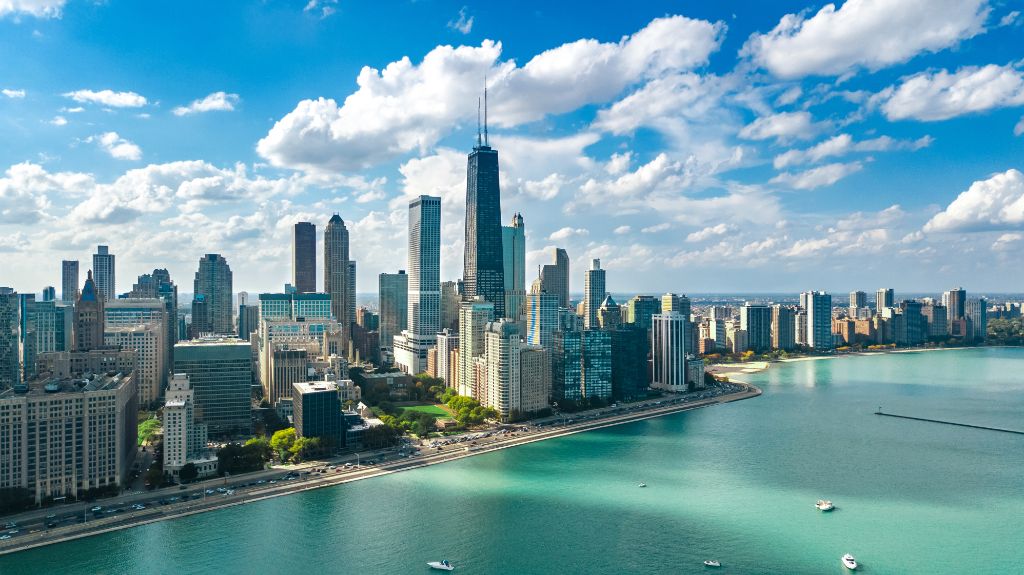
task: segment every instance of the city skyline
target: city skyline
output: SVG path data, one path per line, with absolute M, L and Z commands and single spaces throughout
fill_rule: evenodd
M 254 292 L 276 290 L 290 280 L 291 226 L 302 220 L 321 226 L 336 211 L 350 224 L 352 261 L 363 261 L 357 291 L 372 291 L 377 275 L 404 259 L 405 204 L 422 193 L 442 196 L 442 281 L 461 275 L 466 155 L 476 140 L 475 104 L 485 75 L 490 92 L 490 140 L 502 153 L 503 223 L 520 211 L 528 223 L 527 270 L 549 261 L 551 248 L 566 248 L 574 270 L 599 257 L 613 273 L 608 288 L 615 292 L 727 291 L 755 274 L 763 291 L 799 291 L 809 285 L 839 293 L 854 272 L 904 292 L 969 283 L 978 291 L 1013 291 L 1022 279 L 1017 266 L 1005 266 L 1024 237 L 1013 205 L 1024 196 L 1022 153 L 1024 78 L 1015 52 L 1024 19 L 1005 5 L 977 0 L 948 3 L 948 9 L 846 2 L 832 9 L 744 5 L 733 12 L 710 6 L 651 3 L 611 18 L 558 6 L 531 13 L 516 6 L 489 5 L 462 7 L 409 5 L 391 24 L 407 31 L 393 47 L 371 42 L 366 24 L 382 16 L 373 7 L 245 7 L 246 21 L 227 35 L 236 46 L 215 56 L 171 38 L 147 23 L 194 25 L 159 7 L 44 1 L 41 8 L 0 8 L 0 45 L 27 58 L 7 64 L 0 115 L 18 136 L 0 144 L 0 229 L 9 284 L 26 293 L 58 285 L 60 269 L 37 261 L 88 260 L 95 245 L 109 245 L 124 279 L 161 266 L 184 278 L 203 253 L 220 253 L 235 264 L 237 285 Z M 874 48 L 876 28 L 850 27 L 843 44 L 816 35 L 818 29 L 871 19 L 908 31 L 885 53 Z M 211 25 L 237 20 L 239 7 L 206 7 Z M 173 84 L 148 72 L 157 66 L 194 79 Z M 269 50 L 277 52 L 258 76 L 242 70 Z M 323 120 L 338 130 L 305 139 L 300 131 Z M 130 38 L 103 32 L 133 22 Z M 71 49 L 88 59 L 72 64 L 58 57 Z M 335 37 L 347 38 L 341 47 L 323 48 Z M 548 76 L 550 70 L 594 70 Z M 814 58 L 800 49 L 814 43 Z

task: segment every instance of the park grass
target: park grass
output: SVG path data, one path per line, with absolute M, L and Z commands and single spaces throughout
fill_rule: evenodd
M 421 404 L 423 405 L 405 406 L 402 409 L 426 413 L 437 418 L 450 418 L 453 416 L 449 412 L 439 405 L 429 404 Z

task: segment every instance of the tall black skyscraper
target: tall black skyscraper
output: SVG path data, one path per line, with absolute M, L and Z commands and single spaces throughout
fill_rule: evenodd
M 465 235 L 464 270 L 465 297 L 471 299 L 478 295 L 495 305 L 495 317 L 504 317 L 504 264 L 503 260 L 498 152 L 488 145 L 486 124 L 486 92 L 485 88 L 483 136 L 478 132 L 478 144 L 468 156 Z
M 297 293 L 311 293 L 316 291 L 316 226 L 309 222 L 299 222 L 294 225 L 293 260 L 293 283 Z

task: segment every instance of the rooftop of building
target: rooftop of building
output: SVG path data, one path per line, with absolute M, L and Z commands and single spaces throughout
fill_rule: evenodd
M 12 388 L 0 392 L 0 399 L 8 399 L 16 397 L 27 397 L 58 394 L 81 393 L 115 390 L 132 377 L 119 372 L 109 372 L 102 374 L 85 374 L 81 377 L 69 378 L 52 377 L 48 374 L 43 374 L 36 378 L 27 382 L 24 388 Z
M 174 347 L 196 347 L 220 345 L 233 345 L 250 347 L 250 343 L 246 340 L 242 340 L 232 336 L 206 336 L 200 338 L 176 343 Z
M 296 382 L 292 384 L 296 392 L 303 394 L 321 392 L 338 391 L 338 383 L 326 381 L 311 381 L 309 382 Z

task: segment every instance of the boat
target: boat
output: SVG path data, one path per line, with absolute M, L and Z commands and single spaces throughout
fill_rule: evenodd
M 451 565 L 449 561 L 443 560 L 439 562 L 428 562 L 427 565 L 433 569 L 448 571 L 453 571 L 455 567 Z
M 842 562 L 844 566 L 851 570 L 855 570 L 858 568 L 858 564 L 855 559 L 851 554 L 848 553 L 842 556 Z
M 703 562 L 705 566 L 710 567 L 721 567 L 721 563 L 719 561 L 715 560 L 706 560 Z
M 819 510 L 824 512 L 828 512 L 833 511 L 835 508 L 831 500 L 818 500 L 815 506 Z
M 643 488 L 645 488 L 647 486 L 646 483 L 641 482 L 641 483 L 638 484 L 638 487 Z

